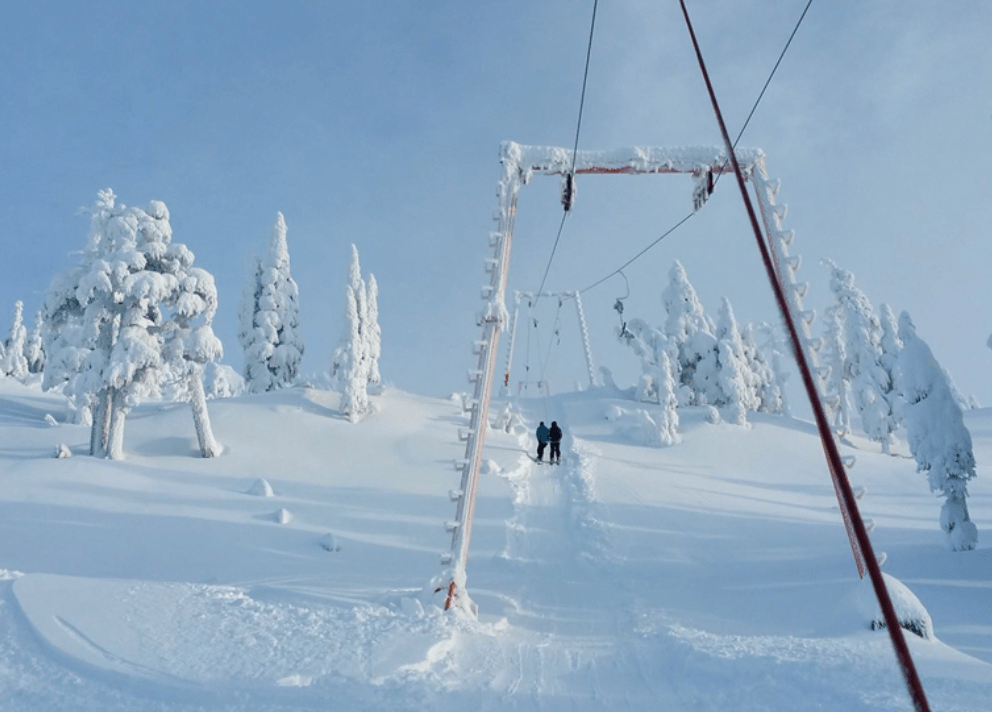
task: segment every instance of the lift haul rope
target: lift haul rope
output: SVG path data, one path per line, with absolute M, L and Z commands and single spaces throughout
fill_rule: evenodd
M 563 214 L 546 268 L 535 299 L 539 301 L 561 237 L 566 218 L 570 214 L 574 192 L 574 172 L 586 92 L 591 53 L 598 5 L 598 0 L 594 0 L 592 16 L 590 27 L 580 101 L 570 171 L 565 177 L 565 189 L 563 193 Z
M 763 86 L 736 138 L 732 144 L 735 150 L 756 111 L 799 29 L 811 5 L 813 0 L 808 1 Z M 582 294 L 598 286 L 619 273 L 641 257 L 694 216 L 696 211 L 691 211 L 669 229 L 617 269 L 578 292 Z M 713 188 L 723 175 L 719 171 L 713 181 Z
M 738 184 L 758 247 L 782 317 L 787 327 L 794 353 L 815 418 L 829 468 L 837 489 L 841 507 L 850 511 L 857 541 L 863 555 L 874 590 L 882 611 L 887 630 L 916 712 L 930 712 L 928 702 L 881 572 L 833 437 L 803 348 L 798 329 L 793 318 L 760 229 L 756 215 L 745 186 L 744 179 L 697 41 L 684 0 L 679 1 L 703 77 Z

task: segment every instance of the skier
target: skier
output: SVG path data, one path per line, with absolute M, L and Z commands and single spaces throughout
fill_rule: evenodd
M 543 461 L 543 454 L 547 444 L 550 432 L 546 425 L 541 421 L 536 431 L 536 437 L 538 442 L 537 453 L 537 461 L 539 462 Z
M 561 453 L 560 448 L 560 444 L 563 434 L 561 429 L 555 421 L 553 421 L 549 432 L 549 437 L 551 448 L 549 458 L 549 462 L 555 462 L 556 464 L 560 464 Z

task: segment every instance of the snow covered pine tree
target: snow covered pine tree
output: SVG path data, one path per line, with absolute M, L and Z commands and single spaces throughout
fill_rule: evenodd
M 5 349 L 3 357 L 3 370 L 5 374 L 22 380 L 28 373 L 28 361 L 24 354 L 27 337 L 26 329 L 23 324 L 23 304 L 20 300 L 15 305 L 10 335 L 5 344 Z
M 706 403 L 705 395 L 706 385 L 696 377 L 696 370 L 706 354 L 713 352 L 717 342 L 713 334 L 714 326 L 705 314 L 703 308 L 682 264 L 676 259 L 669 273 L 669 283 L 662 296 L 667 315 L 664 332 L 670 344 L 670 354 L 673 358 L 672 368 L 678 385 L 679 405 L 696 405 Z
M 352 257 L 349 267 L 349 275 L 346 297 L 345 326 L 340 340 L 331 357 L 330 374 L 332 385 L 342 393 L 341 412 L 354 422 L 372 408 L 368 398 L 368 385 L 380 382 L 380 374 L 378 362 L 381 351 L 381 331 L 378 321 L 378 288 L 374 275 L 370 275 L 368 286 L 362 277 L 357 247 L 352 244 Z
M 124 425 L 128 412 L 141 398 L 159 396 L 163 368 L 171 358 L 181 358 L 193 364 L 219 357 L 221 349 L 210 325 L 216 300 L 212 277 L 205 271 L 193 268 L 194 255 L 183 244 L 173 242 L 167 206 L 155 200 L 145 209 L 116 205 L 116 197 L 110 189 L 100 192 L 92 212 L 88 244 L 79 263 L 55 278 L 45 301 L 43 342 L 50 361 L 42 385 L 47 390 L 64 384 L 64 393 L 80 407 L 92 408 L 91 454 L 122 460 Z M 195 399 L 196 383 L 192 383 L 194 418 L 203 456 L 217 455 L 218 448 L 210 435 L 205 405 Z M 179 370 L 199 378 L 199 368 L 172 365 Z
M 971 435 L 964 423 L 962 410 L 953 396 L 946 376 L 926 343 L 918 336 L 908 313 L 904 312 L 899 317 L 899 338 L 903 344 L 897 363 L 899 385 L 904 399 L 903 421 L 908 433 L 909 444 L 917 464 L 917 472 L 927 472 L 930 490 L 944 493 L 945 499 L 940 518 L 941 527 L 948 535 L 952 549 L 957 551 L 974 549 L 977 544 L 977 528 L 970 519 L 967 506 L 967 481 L 975 477 L 976 473 Z
M 890 401 L 894 398 L 892 381 L 882 365 L 881 324 L 865 294 L 855 286 L 853 274 L 840 268 L 830 260 L 823 261 L 831 270 L 830 288 L 835 295 L 844 323 L 846 344 L 845 377 L 849 379 L 854 400 L 862 419 L 863 429 L 870 439 L 881 443 L 882 452 L 888 453 L 892 434 L 897 428 L 897 420 Z
M 39 374 L 43 372 L 45 363 L 45 355 L 42 338 L 43 320 L 42 312 L 39 310 L 36 314 L 34 327 L 25 343 L 24 354 L 27 361 L 29 374 Z
M 244 376 L 248 389 L 252 392 L 264 392 L 293 385 L 299 375 L 304 345 L 299 333 L 299 289 L 291 275 L 287 239 L 287 227 L 282 213 L 278 212 L 266 259 L 257 259 L 244 291 L 240 312 L 238 337 L 245 353 Z

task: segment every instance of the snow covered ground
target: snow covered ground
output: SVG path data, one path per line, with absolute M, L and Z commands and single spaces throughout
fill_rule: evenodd
M 443 611 L 430 583 L 451 540 L 442 524 L 455 513 L 447 494 L 460 479 L 450 462 L 463 455 L 456 431 L 465 422 L 458 403 L 390 391 L 377 398 L 378 412 L 357 425 L 342 419 L 334 393 L 303 388 L 210 403 L 214 430 L 226 450 L 217 460 L 198 459 L 189 407 L 175 404 L 142 405 L 129 416 L 122 463 L 87 457 L 88 430 L 63 423 L 61 400 L 7 379 L 0 381 L 0 710 L 19 710 L 603 710 L 911 710 L 887 635 L 867 629 L 865 583 L 859 583 L 814 428 L 808 422 L 753 415 L 751 428 L 707 423 L 702 411 L 682 411 L 682 444 L 664 449 L 640 444 L 634 412 L 643 407 L 608 389 L 514 402 L 513 432 L 490 431 L 472 541 L 467 588 L 479 606 L 479 621 Z M 933 710 L 992 709 L 992 409 L 967 413 L 979 466 L 969 505 L 981 539 L 975 551 L 951 553 L 938 526 L 939 504 L 902 445 L 890 458 L 862 439 L 844 443 L 842 453 L 858 456 L 852 473 L 877 551 L 888 555 L 883 570 L 912 589 L 932 616 L 936 640 L 907 636 Z M 562 423 L 566 432 L 561 466 L 535 465 L 528 457 L 533 429 L 540 419 Z M 74 457 L 55 459 L 58 444 L 68 445 Z

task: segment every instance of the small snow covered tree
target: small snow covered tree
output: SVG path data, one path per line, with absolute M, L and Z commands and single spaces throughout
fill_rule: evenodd
M 764 348 L 759 345 L 757 333 L 759 328 L 752 324 L 748 324 L 741 332 L 741 336 L 745 358 L 747 362 L 758 403 L 756 410 L 769 413 L 782 414 L 784 406 L 784 399 L 781 386 L 777 377 L 774 356 L 769 356 Z
M 889 305 L 882 303 L 880 307 L 880 319 L 881 333 L 880 340 L 881 354 L 879 362 L 889 378 L 892 389 L 886 397 L 890 404 L 895 425 L 901 424 L 902 398 L 897 386 L 896 375 L 899 354 L 904 346 L 898 336 L 898 327 L 896 318 Z
M 359 307 L 352 286 L 348 285 L 347 293 L 346 324 L 350 337 L 346 345 L 347 351 L 346 359 L 342 359 L 345 367 L 341 375 L 343 382 L 341 413 L 349 418 L 352 422 L 356 422 L 361 416 L 369 411 L 370 407 L 367 391 L 368 379 L 366 367 L 368 362 L 364 357 L 364 344 L 359 329 Z
M 640 319 L 634 318 L 625 324 L 624 328 L 617 330 L 617 335 L 621 342 L 629 346 L 641 360 L 642 374 L 638 383 L 636 399 L 642 402 L 661 403 L 664 375 L 662 367 L 662 357 L 666 358 L 669 365 L 669 377 L 673 374 L 672 359 L 667 356 L 671 346 L 665 334 Z
M 287 227 L 282 213 L 278 213 L 266 258 L 256 261 L 243 295 L 240 313 L 239 339 L 245 353 L 244 376 L 251 392 L 265 392 L 292 385 L 299 375 L 304 346 L 299 333 L 299 297 L 298 286 L 291 276 L 287 239 Z
M 43 318 L 41 310 L 36 313 L 34 327 L 29 335 L 24 348 L 24 355 L 26 360 L 29 373 L 38 374 L 43 372 L 45 364 L 45 355 L 42 338 Z
M 348 285 L 351 296 L 355 301 L 357 337 L 358 344 L 356 348 L 349 312 L 350 306 L 346 304 L 346 322 L 338 345 L 332 354 L 330 372 L 332 383 L 343 392 L 351 379 L 354 368 L 361 367 L 353 363 L 354 357 L 364 362 L 367 357 L 367 341 L 364 337 L 365 332 L 363 328 L 367 313 L 367 286 L 361 275 L 359 255 L 356 245 L 352 244 L 352 256 L 349 264 Z
M 683 266 L 677 259 L 669 273 L 669 283 L 662 296 L 667 315 L 664 332 L 669 340 L 674 358 L 673 368 L 679 388 L 679 403 L 687 406 L 706 403 L 705 395 L 700 389 L 695 377 L 697 367 L 706 354 L 711 354 L 715 349 L 716 341 L 712 334 L 713 326 L 706 316 L 702 306 Z
M 381 379 L 379 364 L 381 353 L 381 330 L 378 320 L 378 287 L 374 275 L 370 275 L 368 284 L 362 277 L 357 246 L 352 245 L 352 257 L 349 267 L 348 288 L 355 301 L 357 324 L 357 338 L 348 317 L 340 340 L 331 357 L 330 374 L 333 387 L 343 392 L 350 387 L 356 373 L 363 372 L 367 385 L 379 383 Z
M 227 365 L 212 361 L 204 366 L 203 375 L 204 388 L 207 399 L 219 399 L 235 397 L 244 393 L 246 389 L 243 377 L 234 369 Z
M 15 304 L 13 318 L 9 337 L 4 344 L 3 370 L 6 375 L 23 379 L 28 373 L 28 363 L 24 353 L 27 337 L 26 329 L 23 324 L 23 302 L 18 300 Z
M 853 274 L 838 267 L 827 259 L 826 263 L 831 269 L 831 286 L 844 320 L 847 357 L 845 364 L 845 376 L 849 379 L 855 403 L 861 416 L 863 429 L 870 439 L 881 443 L 883 453 L 888 453 L 892 434 L 897 428 L 896 416 L 893 412 L 891 401 L 893 386 L 889 376 L 881 364 L 881 325 L 864 293 L 855 286 Z
M 905 402 L 903 406 L 903 421 L 907 430 L 910 448 L 917 463 L 917 472 L 927 472 L 930 490 L 941 492 L 945 497 L 940 518 L 941 527 L 948 535 L 952 549 L 956 551 L 973 549 L 977 544 L 977 528 L 970 519 L 967 506 L 967 481 L 975 477 L 976 473 L 971 435 L 964 423 L 962 410 L 953 397 L 945 375 L 928 346 L 917 334 L 909 315 L 904 311 L 900 316 L 898 335 L 903 344 L 898 360 L 898 383 Z
M 368 372 L 368 380 L 370 384 L 378 384 L 381 380 L 379 365 L 379 359 L 381 355 L 381 328 L 378 322 L 378 286 L 374 275 L 370 273 L 367 288 L 366 306 L 367 306 L 366 332 L 368 348 L 369 367 Z
M 759 403 L 753 376 L 749 369 L 739 328 L 729 299 L 723 297 L 716 332 L 717 345 L 715 351 L 717 367 L 713 381 L 709 402 L 724 409 L 726 421 L 738 425 L 746 425 L 746 412 L 756 409 Z
M 666 353 L 662 352 L 660 356 L 658 387 L 658 395 L 662 410 L 658 419 L 659 437 L 661 444 L 668 446 L 677 444 L 682 440 L 678 432 L 679 418 L 677 410 L 678 404 L 675 381 L 671 366 L 671 362 Z
M 843 323 L 839 307 L 835 305 L 828 308 L 825 313 L 824 328 L 825 328 L 823 358 L 824 364 L 829 371 L 824 384 L 824 397 L 832 418 L 832 428 L 839 438 L 851 434 L 849 392 L 848 383 L 845 377 L 846 361 L 847 357 L 843 329 Z
M 131 229 L 123 206 L 118 206 L 113 192 L 109 189 L 99 192 L 96 204 L 90 211 L 90 233 L 79 262 L 54 278 L 43 306 L 43 346 L 48 357 L 42 385 L 44 391 L 61 387 L 77 422 L 92 424 L 90 452 L 94 455 L 104 454 L 109 438 L 110 414 L 109 401 L 112 397 L 103 380 L 111 348 L 118 332 L 120 316 L 114 304 L 114 294 L 122 291 L 122 280 L 136 260 L 127 251 L 121 252 L 119 234 Z
M 186 385 L 187 398 L 191 406 L 201 455 L 206 458 L 218 456 L 222 449 L 213 434 L 207 409 L 203 373 L 204 367 L 219 360 L 223 354 L 222 344 L 212 331 L 212 323 L 218 304 L 217 291 L 211 273 L 189 265 L 184 276 L 179 282 L 179 290 L 174 299 L 173 318 L 163 332 L 164 340 L 163 353 L 171 374 L 181 379 Z

